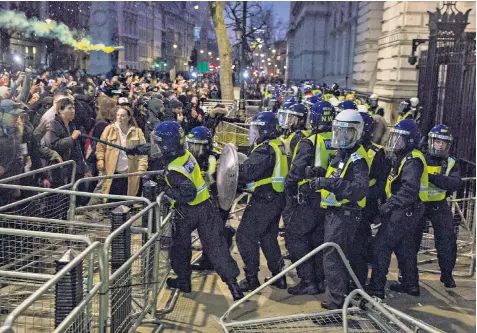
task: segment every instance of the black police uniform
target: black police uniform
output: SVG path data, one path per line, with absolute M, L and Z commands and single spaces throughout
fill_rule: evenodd
M 384 190 L 388 173 L 390 168 L 389 161 L 385 155 L 384 148 L 371 142 L 363 143 L 364 150 L 368 151 L 368 156 L 374 153 L 374 157 L 371 164 L 369 176 L 370 180 L 370 184 L 366 201 L 366 205 L 362 210 L 362 218 L 357 229 L 353 244 L 353 250 L 350 257 L 350 264 L 360 283 L 364 286 L 367 280 L 368 272 L 368 265 L 372 260 L 372 247 L 371 249 L 372 236 L 371 225 L 379 214 L 378 202 L 383 200 L 385 196 Z
M 233 237 L 235 234 L 235 229 L 231 226 L 226 226 L 226 223 L 229 217 L 230 211 L 232 209 L 226 210 L 221 208 L 218 202 L 218 198 L 217 185 L 215 181 L 214 183 L 209 186 L 210 199 L 212 203 L 217 209 L 221 218 L 223 229 L 222 234 L 226 241 L 228 249 L 230 249 L 232 245 L 233 241 Z M 201 156 L 197 161 L 199 165 L 201 170 L 209 170 L 209 156 L 212 156 L 218 161 L 220 157 L 220 153 L 216 151 L 211 150 L 208 155 Z M 194 269 L 198 269 L 209 266 L 210 261 L 205 250 L 204 252 L 203 250 L 201 263 Z
M 284 193 L 279 193 L 274 190 L 271 184 L 266 184 L 256 188 L 252 195 L 243 215 L 239 226 L 237 230 L 236 239 L 238 248 L 245 265 L 244 270 L 247 277 L 256 278 L 258 274 L 260 262 L 260 246 L 265 256 L 269 270 L 274 274 L 280 273 L 281 267 L 281 253 L 277 238 L 279 230 L 279 223 L 282 211 L 285 205 L 285 197 Z M 276 159 L 274 149 L 265 140 L 264 144 L 254 150 L 245 162 L 240 166 L 239 177 L 239 184 L 243 186 L 249 183 L 266 178 L 271 177 L 273 173 Z
M 456 234 L 454 230 L 453 219 L 453 215 L 449 205 L 445 198 L 439 201 L 424 202 L 425 210 L 423 221 L 431 221 L 434 230 L 435 244 L 437 251 L 438 262 L 441 270 L 441 279 L 444 283 L 448 282 L 452 277 L 452 272 L 455 266 L 457 253 Z M 440 189 L 446 190 L 446 196 L 450 195 L 461 188 L 463 184 L 461 178 L 459 165 L 455 159 L 450 160 L 446 158 L 435 157 L 427 153 L 424 155 L 430 170 L 434 166 L 441 166 L 441 174 L 432 174 L 429 171 L 429 181 L 430 185 L 429 192 L 430 197 L 432 193 L 431 183 Z M 452 161 L 456 162 L 451 168 L 447 176 L 446 173 L 449 166 L 448 161 Z M 417 243 L 417 250 L 419 250 L 420 242 L 422 235 Z
M 190 284 L 191 272 L 191 268 L 190 263 L 192 254 L 190 237 L 193 230 L 198 229 L 199 234 L 204 250 L 207 254 L 215 269 L 224 282 L 230 283 L 234 282 L 239 273 L 238 266 L 231 256 L 223 235 L 223 224 L 216 210 L 209 199 L 194 206 L 187 205 L 196 197 L 197 191 L 194 185 L 188 178 L 176 171 L 170 170 L 167 173 L 167 178 L 171 186 L 161 186 L 165 191 L 166 195 L 176 200 L 175 207 L 184 217 L 179 217 L 177 213 L 174 221 L 173 244 L 170 253 L 172 266 L 180 281 Z M 177 157 L 166 158 L 167 165 Z
M 341 165 L 346 164 L 349 159 L 352 160 L 343 178 L 336 178 L 328 185 L 323 188 L 334 194 L 337 201 L 346 200 L 350 201 L 339 207 L 328 206 L 326 209 L 324 228 L 324 242 L 333 242 L 340 246 L 343 251 L 345 256 L 349 258 L 354 237 L 361 220 L 361 209 L 357 203 L 367 196 L 369 181 L 369 169 L 367 161 L 365 158 L 356 159 L 354 156 L 360 145 L 355 145 L 355 147 L 348 149 L 342 149 L 338 150 L 336 155 L 331 162 L 329 167 L 340 169 Z M 326 306 L 329 310 L 341 308 L 344 302 L 345 295 L 348 291 L 349 276 L 346 268 L 342 260 L 337 251 L 333 248 L 326 248 L 323 254 L 323 266 L 326 283 L 326 291 L 328 299 Z
M 298 189 L 298 182 L 307 178 L 306 171 L 306 166 L 312 166 L 314 161 L 315 147 L 310 140 L 301 140 L 298 144 L 297 153 L 292 162 L 291 168 L 285 179 L 285 191 L 287 198 L 286 206 L 282 214 L 285 224 L 285 232 L 286 246 L 289 252 L 291 260 L 295 262 L 323 243 L 324 229 L 324 213 L 320 206 L 321 197 L 319 192 L 314 191 L 304 195 L 303 199 L 300 197 L 300 204 L 297 197 Z M 324 275 L 322 261 L 322 252 L 297 267 L 297 275 L 301 280 L 317 283 L 322 283 L 324 279 Z M 325 176 L 325 171 L 322 167 L 322 172 L 321 176 Z
M 415 249 L 416 238 L 419 234 L 419 222 L 423 214 L 423 206 L 419 197 L 422 176 L 425 166 L 421 160 L 412 156 L 412 151 L 397 159 L 392 163 L 389 177 L 399 176 L 392 183 L 391 188 L 392 196 L 380 207 L 381 225 L 374 239 L 373 250 L 372 275 L 369 288 L 370 292 L 379 297 L 384 297 L 384 290 L 386 282 L 386 277 L 393 252 L 394 250 L 403 275 L 403 284 L 408 290 L 413 289 L 418 291 L 418 286 L 419 279 L 417 265 L 417 253 Z M 406 160 L 398 176 L 398 170 L 403 159 Z

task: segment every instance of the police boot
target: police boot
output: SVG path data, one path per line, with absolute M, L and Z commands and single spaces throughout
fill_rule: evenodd
M 286 275 L 283 276 L 271 284 L 274 286 L 278 288 L 279 289 L 287 289 Z M 266 282 L 273 278 L 275 276 L 279 274 L 280 273 L 275 273 L 277 274 L 273 274 L 272 277 L 267 277 L 263 280 Z
M 412 296 L 420 296 L 420 290 L 419 286 L 407 286 L 396 281 L 393 281 L 389 287 L 389 289 L 395 292 L 404 293 L 408 294 Z
M 240 280 L 238 284 L 240 290 L 243 292 L 249 291 L 253 291 L 254 290 L 260 286 L 260 283 L 258 279 L 258 276 L 254 275 L 256 276 L 246 276 L 245 279 Z
M 202 257 L 200 261 L 198 263 L 194 264 L 191 265 L 191 269 L 194 271 L 207 271 L 214 270 L 214 268 L 211 262 L 206 258 Z
M 310 279 L 301 279 L 301 281 L 296 285 L 287 289 L 288 293 L 292 295 L 316 295 L 324 292 L 322 291 L 324 290 L 320 290 L 320 288 L 316 282 Z
M 366 292 L 367 293 L 371 296 L 374 297 L 372 296 L 379 298 L 383 300 L 385 299 L 385 294 L 384 290 L 381 290 L 373 289 L 370 284 L 369 284 L 364 287 Z
M 452 276 L 452 273 L 442 272 L 441 271 L 441 275 L 440 280 L 444 285 L 446 288 L 456 288 L 456 284 L 455 281 Z
M 183 292 L 186 293 L 187 293 L 191 292 L 192 288 L 191 287 L 191 282 L 189 279 L 188 281 L 179 279 L 180 278 L 168 278 L 166 281 L 167 286 L 170 288 L 174 289 L 178 289 Z
M 241 289 L 237 283 L 235 279 L 229 281 L 227 281 L 227 284 L 232 296 L 234 301 L 236 301 L 243 298 L 244 296 L 244 295 Z

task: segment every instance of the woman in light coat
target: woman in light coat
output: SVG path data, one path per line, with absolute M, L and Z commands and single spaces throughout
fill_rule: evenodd
M 123 151 L 113 147 L 98 142 L 96 148 L 97 168 L 105 175 L 121 174 L 147 171 L 148 163 L 148 158 L 146 155 L 138 156 L 129 156 Z M 142 131 L 139 127 L 135 126 L 135 122 L 132 116 L 132 112 L 127 106 L 118 106 L 116 113 L 116 121 L 112 124 L 107 126 L 101 135 L 101 139 L 124 147 L 146 143 L 144 135 Z M 140 179 L 138 175 L 126 178 L 107 179 L 103 181 L 102 190 L 103 194 L 111 194 L 136 196 L 139 188 Z

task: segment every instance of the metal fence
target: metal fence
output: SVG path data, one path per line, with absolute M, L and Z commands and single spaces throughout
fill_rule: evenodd
M 354 332 L 403 332 L 410 333 L 415 332 L 419 329 L 424 332 L 441 333 L 443 332 L 399 311 L 380 303 L 361 290 L 362 288 L 340 247 L 334 243 L 324 243 L 294 263 L 231 306 L 220 319 L 220 323 L 224 331 L 229 333 L 258 332 L 294 332 L 298 333 L 307 332 Z M 339 254 L 353 281 L 359 288 L 348 295 L 342 310 L 336 310 L 307 314 L 290 315 L 259 319 L 238 321 L 229 319 L 232 312 L 255 295 L 298 266 L 324 249 L 330 247 L 334 248 Z M 362 297 L 358 300 L 354 299 L 357 294 Z M 350 303 L 353 307 L 347 308 Z

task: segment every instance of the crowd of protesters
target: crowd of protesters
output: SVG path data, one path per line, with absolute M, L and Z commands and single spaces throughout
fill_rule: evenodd
M 124 147 L 145 142 L 157 124 L 167 120 L 177 121 L 187 134 L 195 126 L 204 125 L 212 129 L 218 124 L 216 115 L 223 115 L 225 108 L 219 104 L 213 109 L 217 112 L 204 112 L 200 105 L 207 99 L 215 100 L 222 98 L 217 75 L 203 76 L 197 79 L 187 79 L 181 74 L 171 81 L 168 76 L 150 71 L 136 72 L 127 70 L 103 75 L 89 75 L 81 70 L 73 72 L 63 71 L 45 71 L 36 73 L 28 69 L 23 72 L 12 74 L 6 72 L 0 75 L 0 179 L 65 161 L 72 160 L 76 162 L 76 179 L 87 177 L 148 170 L 148 156 L 128 158 L 124 152 L 90 139 L 86 136 L 98 138 Z M 57 187 L 67 183 L 68 171 L 57 170 L 50 173 L 41 173 L 22 181 L 21 185 Z M 139 187 L 139 179 L 128 178 L 103 184 L 101 191 L 105 193 L 137 195 Z M 18 191 L 0 189 L 0 206 L 16 200 L 23 194 Z

